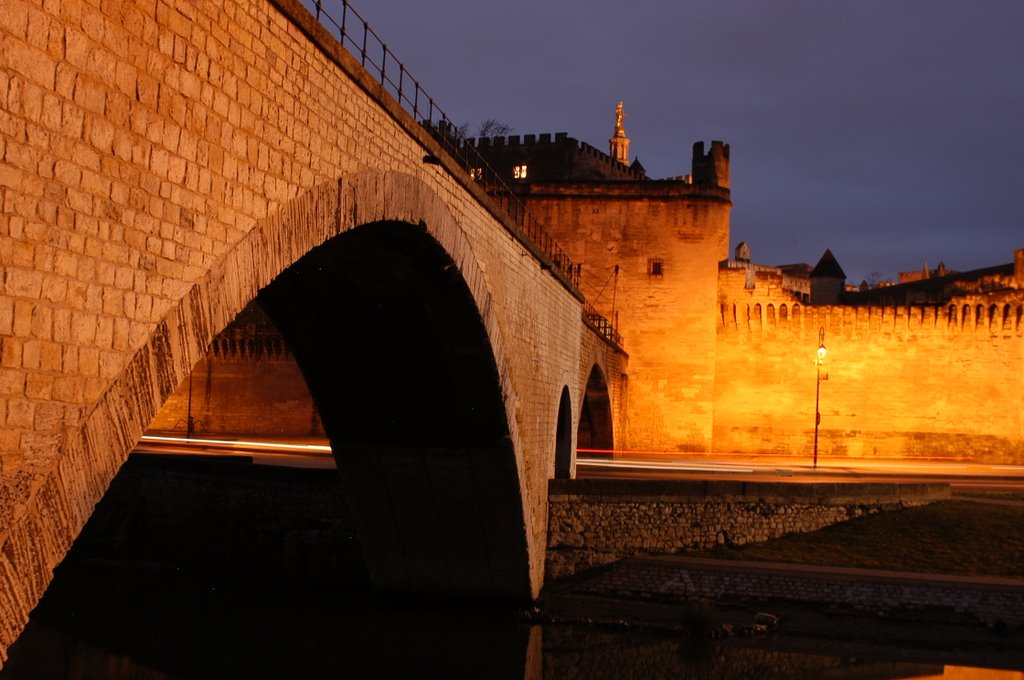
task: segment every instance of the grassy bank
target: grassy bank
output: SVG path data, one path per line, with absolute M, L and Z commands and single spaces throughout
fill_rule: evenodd
M 1024 507 L 952 500 L 855 519 L 811 533 L 790 535 L 766 542 L 739 547 L 720 547 L 700 555 L 718 558 L 783 562 L 931 573 L 1024 578 Z

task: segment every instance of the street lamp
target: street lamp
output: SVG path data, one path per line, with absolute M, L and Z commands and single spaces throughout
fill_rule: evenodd
M 821 367 L 824 361 L 826 354 L 826 349 L 824 343 L 824 338 L 825 332 L 823 327 L 819 328 L 819 344 L 817 351 L 815 362 L 817 375 L 816 380 L 815 421 L 813 452 L 813 466 L 816 470 L 818 457 L 818 433 L 821 417 L 819 406 L 820 402 L 820 383 L 829 378 L 827 373 L 822 377 Z

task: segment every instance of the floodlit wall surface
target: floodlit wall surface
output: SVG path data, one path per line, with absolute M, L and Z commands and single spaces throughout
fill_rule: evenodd
M 862 457 L 909 457 L 969 459 L 981 462 L 1014 463 L 1024 462 L 1024 327 L 1020 292 L 958 298 L 953 304 L 897 307 L 803 306 L 781 297 L 724 297 L 719 308 L 715 401 L 715 450 L 807 456 L 812 455 L 817 372 L 814 362 L 822 329 L 827 353 L 821 368 L 819 454 L 823 458 Z
M 629 381 L 626 426 L 616 444 L 619 449 L 690 450 L 711 450 L 716 337 L 714 313 L 717 291 L 718 261 L 725 257 L 728 246 L 729 191 L 715 187 L 698 187 L 680 182 L 633 182 L 629 183 L 533 185 L 524 196 L 529 210 L 548 226 L 573 260 L 583 264 L 582 291 L 602 314 L 617 324 L 629 356 Z

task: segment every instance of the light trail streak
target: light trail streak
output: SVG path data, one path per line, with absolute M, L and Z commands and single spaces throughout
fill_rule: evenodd
M 265 442 L 245 440 L 226 440 L 144 435 L 139 440 L 144 441 L 186 444 L 193 445 L 212 445 L 245 448 L 263 448 L 275 450 L 285 450 L 307 452 L 331 453 L 332 449 L 329 445 L 299 444 L 276 442 Z
M 695 471 L 699 472 L 716 471 L 724 471 L 742 473 L 754 473 L 753 468 L 741 468 L 729 465 L 701 465 L 686 463 L 675 463 L 640 461 L 625 462 L 594 459 L 581 459 L 577 458 L 577 466 L 614 468 L 621 469 L 642 469 L 676 471 Z

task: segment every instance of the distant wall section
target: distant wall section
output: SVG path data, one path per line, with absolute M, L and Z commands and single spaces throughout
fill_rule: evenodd
M 1024 463 L 1024 307 L 1017 292 L 961 297 L 951 304 L 890 307 L 804 306 L 766 290 L 737 295 L 735 286 L 724 285 L 719 307 L 714 426 L 715 450 L 725 452 L 769 453 L 812 456 L 816 378 L 814 359 L 821 328 L 827 350 L 820 400 L 819 460 L 852 457 L 944 457 L 998 463 Z

